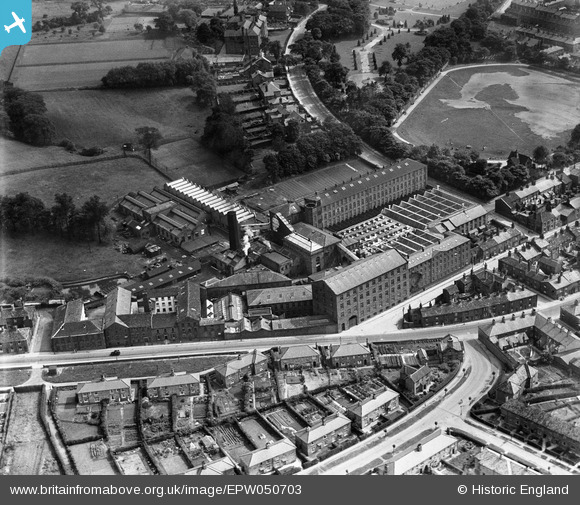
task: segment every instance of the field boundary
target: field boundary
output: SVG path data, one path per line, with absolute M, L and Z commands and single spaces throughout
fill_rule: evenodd
M 120 59 L 114 59 L 92 60 L 80 62 L 74 62 L 76 61 L 68 62 L 40 63 L 24 64 L 18 66 L 18 68 L 46 67 L 56 66 L 79 65 L 84 65 L 100 63 L 115 63 L 127 61 L 135 61 L 135 58 L 124 58 Z M 149 58 L 145 57 L 144 57 L 138 59 L 147 61 L 160 60 L 168 60 L 168 57 L 153 57 Z

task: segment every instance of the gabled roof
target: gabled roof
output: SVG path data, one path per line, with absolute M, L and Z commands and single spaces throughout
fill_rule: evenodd
M 85 321 L 80 321 L 65 323 L 54 333 L 52 337 L 53 339 L 60 338 L 65 338 L 75 336 L 88 335 L 98 333 L 101 331 L 95 324 L 93 321 L 87 320 L 83 320 Z
M 324 424 L 320 424 L 315 427 L 307 427 L 300 430 L 295 433 L 295 437 L 307 444 L 314 442 L 325 436 L 333 433 L 342 428 L 351 424 L 351 420 L 342 414 L 338 413 L 336 416 L 325 420 Z
M 193 281 L 189 281 L 179 287 L 177 302 L 177 320 L 180 322 L 187 318 L 200 319 L 201 317 L 201 305 L 200 288 L 199 284 Z
M 376 172 L 363 175 L 359 178 L 353 180 L 338 184 L 319 193 L 317 193 L 324 205 L 341 200 L 350 196 L 361 192 L 380 184 L 382 184 L 420 169 L 426 169 L 425 165 L 419 162 L 409 159 L 405 159 L 400 162 L 376 171 Z
M 397 250 L 391 249 L 386 251 L 361 260 L 357 261 L 346 267 L 328 270 L 311 275 L 310 278 L 314 283 L 320 281 L 325 283 L 335 295 L 339 295 L 359 286 L 391 271 L 406 264 L 408 262 Z
M 298 302 L 306 302 L 312 300 L 312 285 L 295 285 L 272 288 L 268 288 L 253 290 L 247 290 L 246 295 L 247 303 L 248 307 L 265 306 L 281 303 Z
M 358 343 L 348 343 L 333 347 L 330 354 L 332 358 L 336 358 L 343 357 L 361 355 L 369 355 L 370 351 L 362 345 Z
M 126 325 L 118 316 L 122 314 L 131 314 L 131 292 L 118 286 L 116 289 L 107 295 L 106 300 L 103 328 L 107 328 L 113 324 L 116 323 L 126 326 Z
M 199 380 L 189 373 L 181 374 L 169 374 L 158 376 L 152 379 L 149 379 L 147 387 L 152 388 L 174 386 L 195 384 L 199 384 Z
M 315 357 L 319 357 L 319 353 L 310 345 L 298 345 L 294 346 L 284 347 L 280 349 L 280 360 L 285 360 L 294 359 Z
M 420 368 L 416 369 L 407 365 L 404 365 L 402 370 L 403 374 L 408 376 L 414 382 L 418 382 L 426 376 L 427 376 L 432 372 L 428 365 L 424 365 Z
M 130 389 L 130 382 L 124 379 L 108 379 L 85 383 L 79 383 L 76 390 L 77 394 L 93 393 L 95 392 L 108 391 L 114 389 Z
M 262 463 L 267 462 L 277 457 L 288 453 L 291 451 L 295 451 L 296 447 L 288 440 L 284 438 L 284 439 L 273 443 L 269 446 L 256 450 L 241 457 L 239 461 L 248 468 L 251 468 Z
M 324 248 L 340 243 L 340 239 L 336 237 L 330 233 L 310 225 L 306 223 L 299 222 L 299 223 L 294 224 L 294 229 L 298 234 L 303 236 L 310 240 L 319 244 Z
M 254 349 L 254 351 L 239 356 L 239 358 L 228 362 L 215 368 L 215 371 L 222 376 L 227 377 L 252 364 L 258 364 L 269 359 L 261 353 Z
M 277 283 L 282 282 L 290 285 L 292 280 L 283 275 L 264 267 L 262 268 L 256 268 L 244 272 L 240 272 L 221 280 L 205 285 L 209 288 L 219 287 L 220 288 L 234 288 L 241 285 L 246 286 Z
M 375 411 L 399 396 L 397 392 L 388 388 L 374 397 L 365 399 L 361 402 L 357 402 L 355 406 L 348 408 L 352 413 L 358 416 L 363 417 Z
M 449 334 L 442 340 L 437 344 L 439 350 L 443 352 L 448 349 L 451 349 L 455 351 L 459 352 L 463 351 L 463 344 L 456 336 Z
M 458 227 L 463 225 L 474 220 L 487 215 L 487 210 L 481 205 L 476 205 L 476 206 L 463 210 L 449 217 L 448 220 L 454 227 Z

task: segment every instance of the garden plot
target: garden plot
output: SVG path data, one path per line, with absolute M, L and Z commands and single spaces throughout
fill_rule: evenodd
M 173 437 L 169 439 L 165 440 L 149 445 L 153 454 L 157 460 L 157 464 L 163 468 L 168 475 L 182 474 L 192 467 L 191 466 L 187 458 Z
M 224 424 L 217 426 L 214 430 L 214 436 L 217 442 L 222 445 L 227 452 L 234 460 L 239 461 L 240 457 L 256 449 L 255 448 L 245 434 L 238 429 L 234 424 Z
M 187 397 L 182 397 L 177 399 L 177 430 L 191 430 L 201 425 L 207 416 L 207 397 L 197 397 L 189 396 Z
M 181 439 L 189 459 L 195 467 L 202 465 L 204 463 L 209 463 L 223 458 L 225 455 L 213 438 L 203 430 L 199 430 L 185 436 L 181 436 Z
M 81 475 L 116 475 L 119 473 L 113 461 L 108 452 L 107 446 L 101 441 L 72 445 L 69 448 L 78 470 Z
M 152 475 L 157 473 L 149 461 L 143 449 L 142 448 L 139 448 L 115 454 L 114 458 L 124 475 Z
M 171 432 L 170 402 L 155 402 L 143 400 L 141 408 L 141 415 L 143 435 L 146 438 L 150 438 Z
M 7 475 L 56 475 L 60 474 L 57 462 L 50 443 L 40 422 L 38 409 L 41 391 L 21 393 L 14 393 L 11 411 L 11 419 L 6 436 L 6 440 L 0 466 Z
M 111 404 L 107 406 L 107 428 L 110 446 L 114 449 L 118 448 L 134 446 L 139 442 L 138 434 L 135 417 L 135 404 Z

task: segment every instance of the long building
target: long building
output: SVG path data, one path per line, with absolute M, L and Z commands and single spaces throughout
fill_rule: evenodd
M 548 2 L 525 0 L 513 0 L 503 16 L 506 21 L 510 21 L 519 26 L 535 27 L 536 31 L 543 30 L 564 35 L 575 37 L 580 37 L 580 5 L 577 0 L 557 0 Z
M 342 331 L 354 326 L 367 319 L 376 315 L 408 298 L 409 294 L 408 269 L 407 260 L 397 251 L 393 249 L 358 261 L 346 267 L 332 269 L 314 274 L 310 278 L 313 284 L 312 294 L 313 300 L 313 310 L 315 314 L 326 314 L 338 323 L 338 329 Z
M 239 224 L 252 220 L 255 217 L 253 213 L 239 204 L 228 201 L 218 194 L 185 179 L 185 177 L 171 182 L 167 182 L 164 186 L 164 189 L 173 196 L 180 200 L 191 204 L 195 207 L 201 209 L 209 215 L 213 223 L 225 229 L 229 229 L 228 218 L 228 212 L 235 211 L 237 220 Z
M 424 189 L 427 181 L 427 166 L 414 160 L 406 159 L 399 163 L 334 186 L 306 198 L 304 204 L 304 221 L 318 228 L 326 228 L 358 216 L 368 211 L 378 208 Z

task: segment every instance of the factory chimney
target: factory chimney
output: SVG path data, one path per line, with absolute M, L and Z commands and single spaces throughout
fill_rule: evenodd
M 228 212 L 227 216 L 228 218 L 228 226 L 229 234 L 230 250 L 236 251 L 241 249 L 241 241 L 239 224 L 238 223 L 236 211 L 233 210 Z

